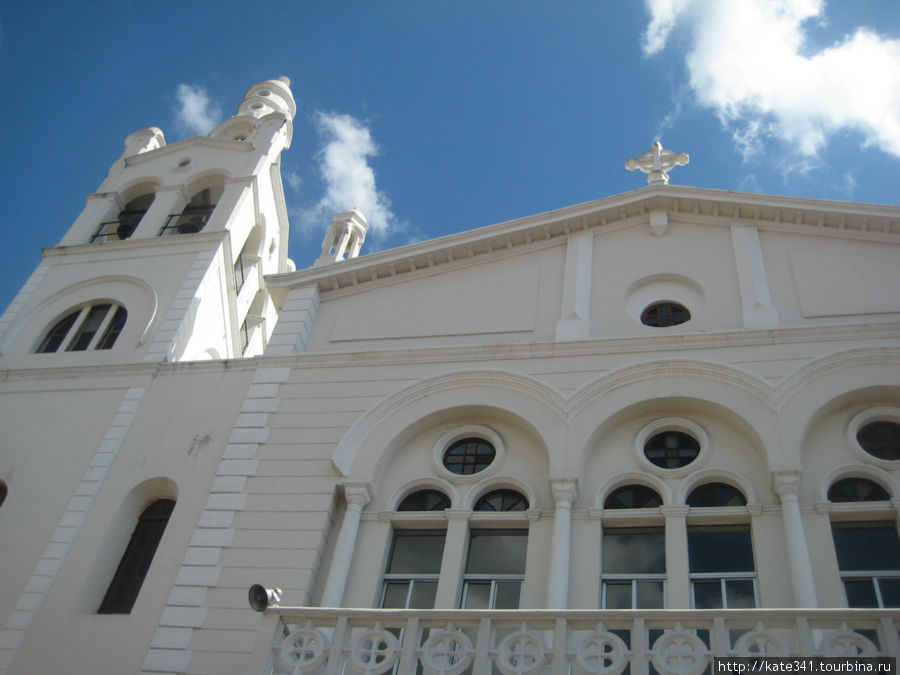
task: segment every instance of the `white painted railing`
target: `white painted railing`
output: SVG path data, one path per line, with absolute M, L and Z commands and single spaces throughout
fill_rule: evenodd
M 797 609 L 604 611 L 580 610 L 518 610 L 496 611 L 447 610 L 385 610 L 275 607 L 266 611 L 278 613 L 281 619 L 268 669 L 268 673 L 377 675 L 381 673 L 459 675 L 463 673 L 517 675 L 617 675 L 628 667 L 632 675 L 656 672 L 677 675 L 700 675 L 716 656 L 900 656 L 900 610 Z

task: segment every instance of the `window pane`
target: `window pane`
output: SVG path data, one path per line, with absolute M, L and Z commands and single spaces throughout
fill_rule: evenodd
M 878 604 L 872 579 L 844 579 L 844 587 L 849 607 L 866 608 L 873 608 L 878 607 Z
M 115 314 L 106 331 L 96 348 L 103 350 L 112 348 L 123 328 L 127 317 L 127 313 L 124 307 L 119 306 L 116 310 Z
M 491 586 L 490 582 L 467 582 L 465 593 L 465 609 L 488 609 L 490 604 L 490 592 Z
M 900 579 L 896 578 L 881 578 L 878 581 L 883 607 L 895 608 L 900 607 Z
M 410 582 L 386 582 L 382 606 L 384 608 L 405 608 L 408 595 L 409 585 Z
M 421 490 L 407 496 L 398 506 L 397 511 L 435 511 L 444 510 L 450 507 L 450 501 L 448 497 L 439 491 L 429 489 L 427 490 Z
M 660 580 L 640 580 L 636 582 L 637 584 L 637 608 L 644 609 L 662 608 L 665 606 L 664 589 L 664 583 Z
M 653 573 L 665 573 L 665 545 L 663 532 L 659 531 L 615 530 L 604 530 L 603 537 L 603 574 L 619 573 L 630 574 Z
M 607 582 L 604 584 L 605 592 L 605 600 L 604 609 L 632 609 L 632 581 L 623 581 L 621 582 Z
M 54 326 L 44 339 L 36 351 L 39 353 L 52 353 L 57 351 L 77 318 L 80 314 L 80 310 L 76 310 L 64 318 Z
M 900 570 L 900 541 L 893 523 L 872 525 L 835 523 L 832 527 L 839 567 L 842 571 L 859 570 Z
M 75 336 L 66 351 L 81 351 L 86 350 L 110 308 L 109 304 L 92 306 L 86 317 L 82 322 Z
M 430 533 L 395 533 L 390 560 L 387 572 L 393 574 L 439 574 L 444 544 L 444 532 L 438 534 Z
M 466 572 L 473 574 L 524 574 L 527 543 L 527 531 L 473 530 L 470 537 L 470 541 Z
M 518 609 L 519 605 L 521 590 L 521 581 L 500 581 L 496 582 L 496 589 L 494 609 Z
M 727 605 L 729 609 L 744 608 L 752 608 L 756 606 L 753 581 L 748 579 L 729 579 L 725 581 Z
M 410 602 L 410 608 L 419 609 L 433 609 L 437 586 L 437 581 L 422 581 L 416 580 L 414 583 L 412 596 Z
M 750 532 L 747 527 L 693 527 L 688 530 L 689 564 L 691 573 L 718 572 L 751 572 L 755 570 Z
M 712 580 L 708 581 L 693 581 L 694 605 L 696 609 L 715 609 L 722 608 L 721 586 L 719 580 Z
M 100 607 L 98 613 L 117 613 L 128 614 L 132 609 L 175 504 L 172 500 L 163 499 L 155 502 L 146 508 L 141 515 Z

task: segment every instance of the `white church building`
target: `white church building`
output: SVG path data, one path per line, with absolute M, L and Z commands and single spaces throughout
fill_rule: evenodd
M 631 192 L 377 253 L 365 254 L 366 216 L 353 207 L 323 225 L 323 254 L 313 266 L 297 271 L 287 256 L 288 223 L 279 159 L 291 141 L 295 104 L 285 77 L 252 85 L 237 112 L 207 135 L 167 144 L 159 128 L 137 131 L 59 244 L 44 250 L 41 262 L 0 319 L 0 671 L 11 675 L 125 673 L 602 674 L 700 675 L 718 655 L 900 655 L 900 207 L 764 195 L 669 185 L 667 172 L 689 160 L 656 145 L 626 164 L 647 174 L 649 184 Z

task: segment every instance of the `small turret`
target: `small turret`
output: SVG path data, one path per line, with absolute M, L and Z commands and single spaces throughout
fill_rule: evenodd
M 232 140 L 247 140 L 252 137 L 254 128 L 258 125 L 258 121 L 271 115 L 282 116 L 286 121 L 286 139 L 284 147 L 290 147 L 292 135 L 292 121 L 296 113 L 296 104 L 290 89 L 290 80 L 283 76 L 273 80 L 263 81 L 255 84 L 248 89 L 237 113 L 217 126 L 208 135 L 212 138 L 226 138 Z
M 166 145 L 166 142 L 162 131 L 156 127 L 151 127 L 134 132 L 125 138 L 124 143 L 125 149 L 122 156 L 128 157 L 155 150 Z
M 335 214 L 323 240 L 322 253 L 313 266 L 320 266 L 350 259 L 357 257 L 365 238 L 368 228 L 368 224 L 362 212 L 357 207 Z

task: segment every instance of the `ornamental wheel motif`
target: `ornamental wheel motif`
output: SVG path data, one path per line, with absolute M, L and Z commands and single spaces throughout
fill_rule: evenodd
M 785 657 L 788 656 L 788 650 L 783 641 L 778 637 L 765 629 L 762 625 L 758 625 L 754 630 L 744 634 L 735 642 L 735 649 L 738 655 L 742 657 L 767 656 Z
M 283 665 L 295 673 L 309 673 L 319 667 L 325 660 L 328 654 L 329 640 L 320 630 L 312 628 L 302 628 L 293 631 L 283 640 L 280 650 L 280 659 Z
M 575 657 L 581 668 L 588 673 L 601 675 L 619 675 L 627 665 L 626 656 L 627 648 L 624 642 L 614 634 L 598 630 L 583 637 L 578 643 L 575 650 Z
M 400 647 L 399 642 L 394 635 L 380 628 L 367 631 L 355 640 L 350 655 L 350 664 L 355 671 L 367 675 L 379 675 L 391 669 L 397 661 Z
M 829 657 L 862 656 L 876 656 L 878 650 L 867 638 L 853 631 L 844 624 L 837 630 L 827 635 L 823 641 L 823 655 Z
M 651 654 L 651 659 L 654 665 L 660 672 L 675 675 L 698 675 L 704 670 L 708 663 L 705 644 L 692 632 L 684 630 L 677 626 L 675 630 L 667 631 L 654 643 Z
M 459 675 L 470 663 L 473 657 L 474 649 L 470 639 L 463 632 L 449 629 L 433 632 L 423 645 L 421 659 L 427 672 L 442 675 Z
M 545 648 L 540 638 L 530 631 L 521 630 L 508 635 L 502 639 L 498 646 L 497 653 L 494 659 L 497 668 L 505 675 L 526 675 L 539 672 L 545 664 Z

